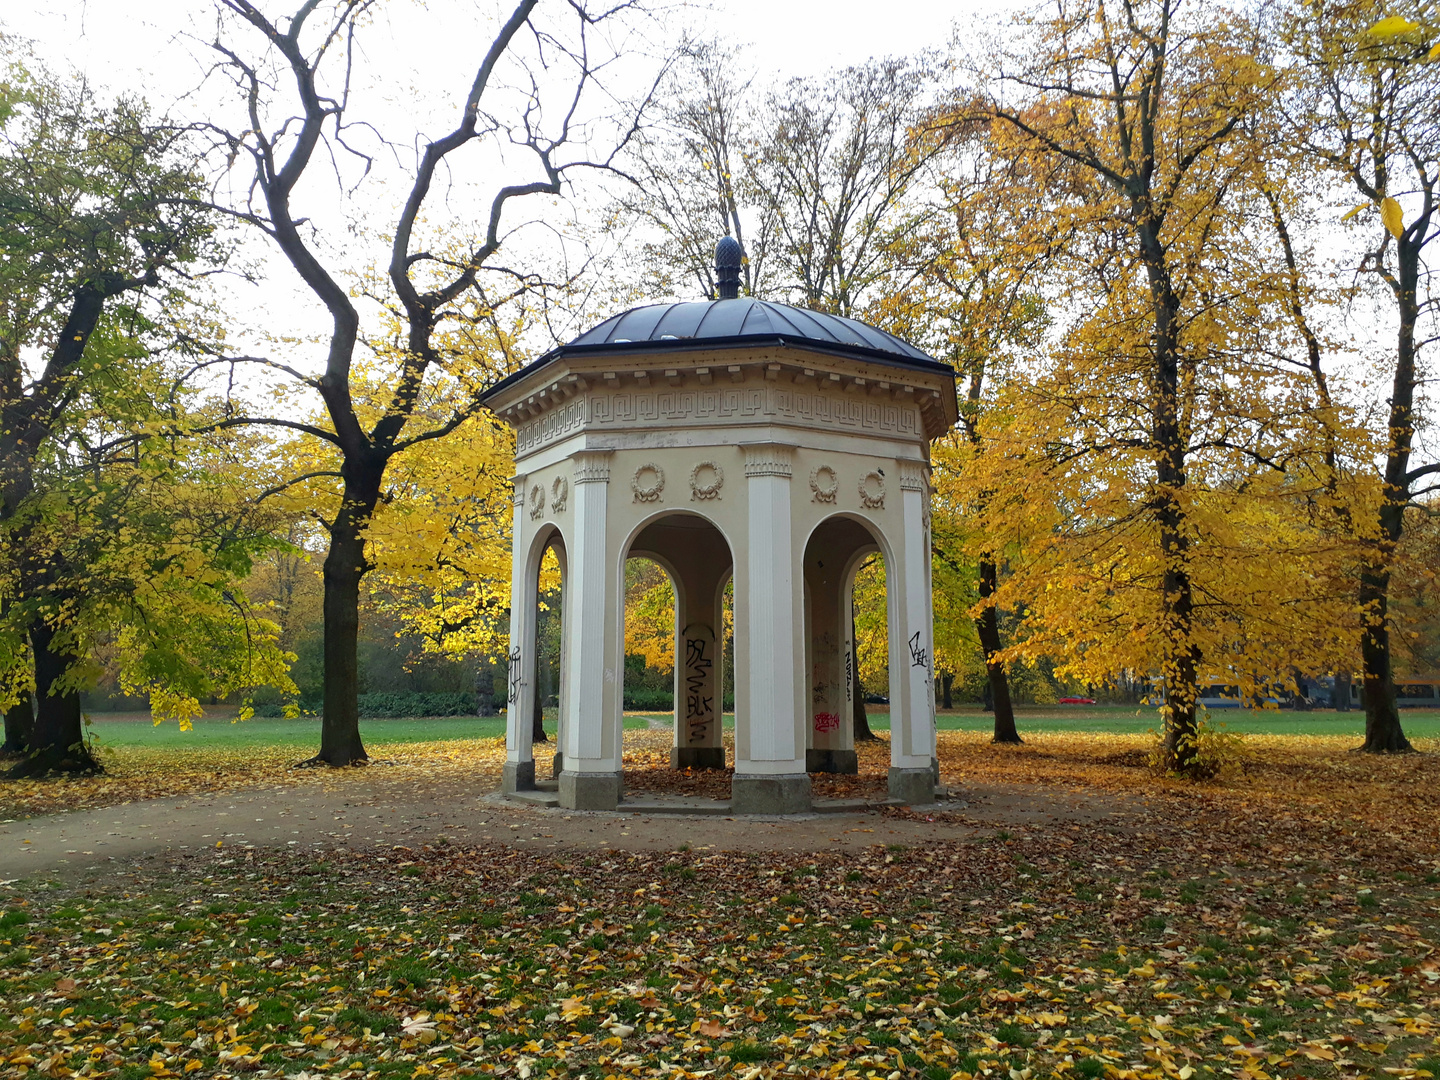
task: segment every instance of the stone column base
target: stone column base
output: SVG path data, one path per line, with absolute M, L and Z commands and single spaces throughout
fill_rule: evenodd
M 622 795 L 622 781 L 620 773 L 599 773 L 566 771 L 560 773 L 558 788 L 559 804 L 562 808 L 576 810 L 616 810 Z
M 726 766 L 724 747 L 671 747 L 671 768 L 680 769 L 690 768 L 723 770 Z
M 503 767 L 502 776 L 502 792 L 506 794 L 512 794 L 518 791 L 530 791 L 536 789 L 535 780 L 535 765 L 533 759 L 517 762 L 506 762 Z
M 808 773 L 788 774 L 737 774 L 732 777 L 731 794 L 731 810 L 737 814 L 752 814 L 775 815 L 809 813 L 812 808 L 810 779 Z
M 907 805 L 925 805 L 936 802 L 934 773 L 932 768 L 906 769 L 891 767 L 888 776 L 888 788 L 890 796 Z
M 806 764 L 807 772 L 817 772 L 854 775 L 858 773 L 858 758 L 856 750 L 830 749 L 811 749 L 806 750 Z
M 557 749 L 554 755 L 552 773 L 552 779 L 558 779 L 563 771 L 563 753 Z

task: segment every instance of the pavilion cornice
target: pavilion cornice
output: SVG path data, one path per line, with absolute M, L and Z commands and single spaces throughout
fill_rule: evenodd
M 936 364 L 935 371 L 786 342 L 744 357 L 711 348 L 681 353 L 671 349 L 658 356 L 639 351 L 617 354 L 614 349 L 552 354 L 548 362 L 521 372 L 486 393 L 486 405 L 516 427 L 591 391 L 778 384 L 911 404 L 919 408 L 927 437 L 933 440 L 948 431 L 958 420 L 952 369 Z

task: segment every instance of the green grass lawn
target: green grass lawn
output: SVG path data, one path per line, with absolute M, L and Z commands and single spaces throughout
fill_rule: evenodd
M 1043 707 L 1017 707 L 1016 720 L 1021 733 L 1066 731 L 1141 734 L 1159 727 L 1159 718 L 1154 708 L 1101 706 Z M 1210 721 L 1241 733 L 1311 735 L 1364 735 L 1364 712 L 1336 713 L 1329 711 L 1300 712 L 1226 709 L 1211 712 Z M 993 729 L 993 715 L 973 706 L 940 713 L 937 718 L 938 730 L 987 731 Z M 1405 709 L 1400 716 L 1407 735 L 1430 738 L 1440 736 L 1440 710 Z M 868 714 L 871 729 L 889 731 L 889 713 L 882 706 L 871 708 Z M 725 714 L 725 727 L 733 727 L 733 714 Z M 668 714 L 647 714 L 657 719 L 668 719 Z
M 248 746 L 276 746 L 317 747 L 321 730 L 318 718 L 255 718 L 238 723 L 232 719 L 233 709 L 223 714 L 197 720 L 192 731 L 181 731 L 174 721 L 155 725 L 146 714 L 92 714 L 90 732 L 101 745 L 114 748 L 154 748 L 175 747 L 240 748 Z M 482 739 L 503 737 L 505 728 L 504 716 L 492 718 L 461 717 L 431 718 L 361 719 L 361 734 L 367 745 L 406 744 L 462 739 Z M 625 729 L 645 729 L 649 723 L 644 716 L 626 716 Z M 548 710 L 545 727 L 553 738 L 555 726 L 554 710 Z
M 226 715 L 202 718 L 189 733 L 182 731 L 172 721 L 156 726 L 141 714 L 94 714 L 90 732 L 104 747 L 175 747 L 316 746 L 319 738 L 319 719 L 258 718 L 236 723 Z M 1130 707 L 1087 706 L 1083 707 L 1023 707 L 1017 710 L 1017 724 L 1022 732 L 1074 731 L 1142 734 L 1159 725 L 1155 710 Z M 460 739 L 496 738 L 504 735 L 504 718 L 453 717 L 449 718 L 384 719 L 361 720 L 361 731 L 367 745 L 404 744 Z M 1241 733 L 1362 736 L 1364 713 L 1225 710 L 1212 713 L 1211 719 Z M 936 722 L 940 730 L 987 731 L 993 726 L 993 716 L 974 707 L 940 713 Z M 1427 738 L 1440 737 L 1440 710 L 1404 710 L 1401 720 L 1408 735 Z M 651 720 L 670 722 L 670 713 L 626 714 L 626 730 L 645 729 Z M 872 729 L 889 731 L 889 713 L 873 710 L 869 714 Z M 555 729 L 553 710 L 547 711 L 546 727 L 553 737 Z M 733 729 L 733 714 L 724 715 L 725 726 Z

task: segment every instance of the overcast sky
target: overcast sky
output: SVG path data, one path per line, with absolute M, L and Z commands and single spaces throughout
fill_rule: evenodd
M 694 6 L 693 22 L 750 45 L 758 70 L 782 75 L 810 74 L 880 55 L 910 53 L 947 44 L 953 19 L 992 3 L 962 4 L 921 0 L 879 3 L 874 0 L 716 0 Z M 204 0 L 12 0 L 0 8 L 0 28 L 33 39 L 48 58 L 84 69 L 93 79 L 114 87 L 178 88 L 188 84 L 188 72 L 179 69 L 169 37 L 192 26 L 202 34 L 212 5 Z M 499 9 L 494 0 L 429 0 L 431 16 L 443 17 L 447 9 Z M 297 4 L 261 2 L 264 10 L 284 13 Z M 413 57 L 397 58 L 407 67 Z

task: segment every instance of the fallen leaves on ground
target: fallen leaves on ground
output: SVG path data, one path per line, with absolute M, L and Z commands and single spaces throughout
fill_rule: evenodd
M 365 851 L 208 851 L 77 893 L 58 886 L 9 891 L 0 923 L 0 1058 L 11 1076 L 155 1077 L 229 1075 L 368 1078 L 705 1076 L 1028 1080 L 1049 1075 L 1137 1080 L 1440 1075 L 1440 864 L 1434 759 L 1342 757 L 1329 745 L 1277 745 L 1224 784 L 1195 786 L 1154 779 L 1093 737 L 1035 737 L 1023 748 L 997 748 L 963 736 L 943 740 L 947 768 L 980 786 L 1000 779 L 1087 798 L 1128 799 L 1124 821 L 1038 823 L 997 832 L 975 817 L 976 838 L 842 852 L 739 854 L 705 849 L 706 821 L 694 820 L 693 851 L 574 853 L 441 843 Z

